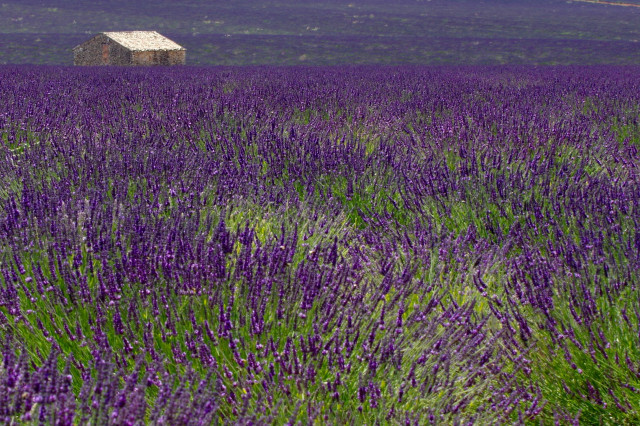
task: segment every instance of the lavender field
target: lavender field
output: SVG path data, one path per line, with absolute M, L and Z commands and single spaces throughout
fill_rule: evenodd
M 638 424 L 640 418 L 640 67 L 279 67 L 144 69 L 2 66 L 0 76 L 0 422 L 8 424 L 540 424 Z
M 314 66 L 366 64 L 395 65 L 417 64 L 516 65 L 640 65 L 640 8 L 560 0 L 368 0 L 349 1 L 243 0 L 204 2 L 200 0 L 55 0 L 3 0 L 0 4 L 0 64 L 28 64 L 73 65 L 72 48 L 102 31 L 155 30 L 187 48 L 187 64 L 225 66 L 248 65 L 297 65 Z

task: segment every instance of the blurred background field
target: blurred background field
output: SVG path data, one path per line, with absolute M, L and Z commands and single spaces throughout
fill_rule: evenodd
M 58 1 L 53 8 L 50 2 L 3 0 L 0 4 L 0 64 L 72 64 L 71 48 L 100 31 L 157 30 L 188 48 L 188 65 L 245 65 L 278 64 L 282 65 L 391 64 L 640 64 L 640 8 L 578 2 L 543 0 L 530 2 L 503 0 L 472 2 L 467 0 L 397 1 L 392 4 L 378 0 L 305 2 L 244 0 L 231 2 L 165 1 Z

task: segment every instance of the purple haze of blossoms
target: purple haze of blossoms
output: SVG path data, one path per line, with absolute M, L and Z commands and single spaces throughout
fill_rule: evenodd
M 613 364 L 623 373 L 608 378 L 607 387 L 589 378 L 556 383 L 594 407 L 615 406 L 619 413 L 631 413 L 640 378 L 638 355 L 640 240 L 637 213 L 640 203 L 639 136 L 640 74 L 636 68 L 399 68 L 93 69 L 6 67 L 0 69 L 0 242 L 0 334 L 4 343 L 0 376 L 0 417 L 4 422 L 209 424 L 217 421 L 266 423 L 318 419 L 351 423 L 374 418 L 407 423 L 472 421 L 522 422 L 548 415 L 561 422 L 577 421 L 581 414 L 552 403 L 542 378 L 543 355 L 578 378 Z M 618 345 L 619 336 L 630 336 L 634 345 Z

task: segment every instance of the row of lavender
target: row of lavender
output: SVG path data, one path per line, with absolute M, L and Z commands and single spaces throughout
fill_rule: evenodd
M 399 36 L 362 34 L 358 35 L 312 35 L 206 34 L 162 33 L 187 49 L 187 63 L 191 65 L 306 65 L 321 66 L 343 64 L 428 64 L 436 65 L 455 64 L 481 65 L 513 64 L 542 65 L 601 64 L 636 65 L 640 63 L 640 45 L 637 40 L 627 40 L 628 34 L 619 40 L 595 39 L 591 38 L 579 39 L 545 38 L 544 34 L 535 34 L 530 37 L 517 39 L 473 32 L 464 37 L 443 36 L 441 28 L 430 37 L 403 35 Z M 35 33 L 22 31 L 3 34 L 0 46 L 0 64 L 42 64 L 71 65 L 73 61 L 72 47 L 84 42 L 91 36 L 86 33 Z M 610 38 L 615 36 L 609 32 L 605 36 Z
M 147 70 L 7 67 L 0 69 L 0 242 L 0 335 L 4 344 L 0 374 L 0 415 L 5 422 L 209 424 L 216 421 L 293 423 L 308 419 L 331 423 L 520 422 L 531 420 L 631 423 L 640 419 L 640 276 L 640 150 L 640 70 L 636 68 L 287 68 Z

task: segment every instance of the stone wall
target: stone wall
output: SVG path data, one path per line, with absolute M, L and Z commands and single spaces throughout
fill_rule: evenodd
M 186 63 L 186 50 L 182 50 L 180 51 L 170 51 L 169 54 L 169 65 L 185 65 Z
M 138 51 L 132 52 L 132 65 L 162 65 L 166 66 L 173 65 L 184 65 L 186 58 L 186 50 L 161 50 L 157 51 Z
M 74 65 L 131 65 L 131 52 L 104 35 L 100 34 L 74 49 Z

